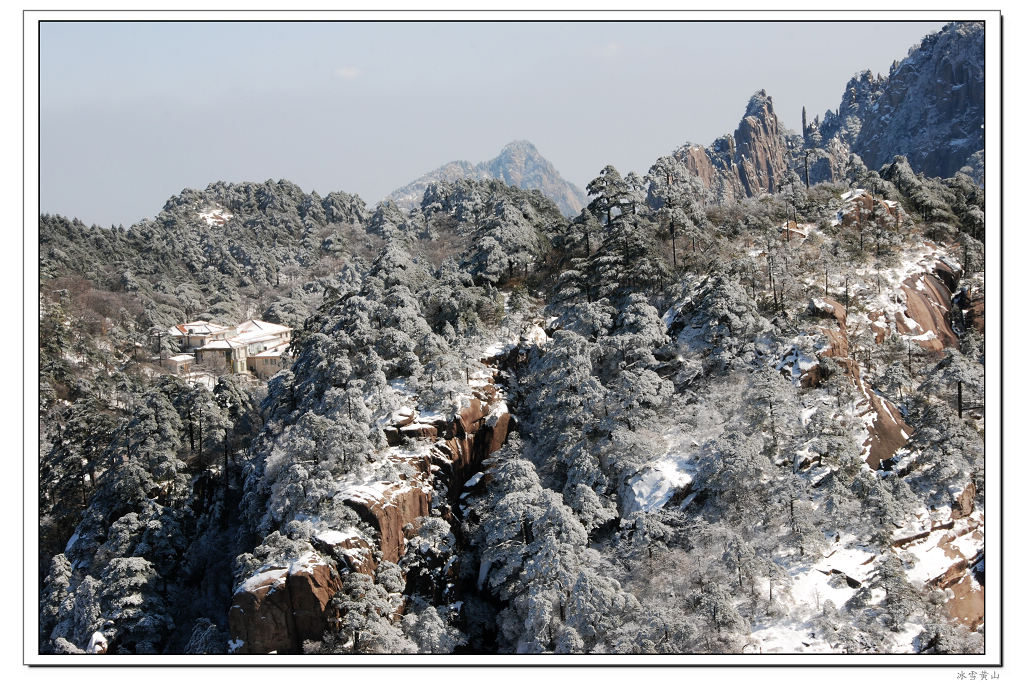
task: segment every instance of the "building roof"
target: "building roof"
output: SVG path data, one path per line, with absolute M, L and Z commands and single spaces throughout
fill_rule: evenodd
M 173 326 L 166 332 L 172 336 L 183 337 L 191 335 L 213 335 L 227 331 L 230 328 L 225 326 L 203 320 L 198 320 Z
M 258 333 L 272 335 L 279 335 L 292 330 L 290 327 L 254 319 L 250 319 L 238 325 L 235 329 L 238 334 Z
M 232 348 L 237 348 L 244 347 L 244 344 L 234 339 L 229 339 L 225 340 L 218 340 L 209 342 L 197 349 L 198 351 L 215 350 L 222 350 Z
M 250 357 L 257 358 L 269 358 L 280 357 L 287 353 L 290 343 L 285 342 L 267 350 L 261 352 Z
M 190 354 L 179 354 L 167 358 L 172 361 L 179 362 L 183 362 L 194 361 L 194 355 Z
M 280 334 L 272 333 L 267 333 L 259 331 L 253 331 L 233 336 L 229 339 L 242 344 L 249 345 L 265 341 L 276 340 L 280 338 Z

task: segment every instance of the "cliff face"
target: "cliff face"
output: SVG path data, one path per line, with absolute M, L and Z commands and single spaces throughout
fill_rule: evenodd
M 754 94 L 748 103 L 745 114 L 734 133 L 717 139 L 710 147 L 691 144 L 682 147 L 675 154 L 712 192 L 721 201 L 777 192 L 780 188 L 787 169 L 787 138 L 775 112 L 771 97 L 762 90 Z
M 954 22 L 928 37 L 901 62 L 893 64 L 887 77 L 864 72 L 849 80 L 838 110 L 827 112 L 820 128 L 823 147 L 834 141 L 860 157 L 869 169 L 878 169 L 897 155 L 906 156 L 914 170 L 928 176 L 951 177 L 966 164 L 978 166 L 978 160 L 968 160 L 984 148 L 985 83 L 984 58 L 984 24 Z
M 354 531 L 317 536 L 312 542 L 318 551 L 289 564 L 264 568 L 236 588 L 229 613 L 229 628 L 234 652 L 241 654 L 298 653 L 304 640 L 318 640 L 338 617 L 329 600 L 340 590 L 344 571 L 372 574 L 381 560 L 397 563 L 405 551 L 407 526 L 430 514 L 434 491 L 447 492 L 449 502 L 440 506 L 439 516 L 451 518 L 453 505 L 468 476 L 476 471 L 483 459 L 503 446 L 513 420 L 492 375 L 471 380 L 472 395 L 464 399 L 458 412 L 451 417 L 419 416 L 414 410 L 400 416 L 384 431 L 390 446 L 386 458 L 405 467 L 402 481 L 343 485 L 335 496 L 354 509 L 377 533 L 371 542 Z
M 496 158 L 476 164 L 464 161 L 451 162 L 392 192 L 387 198 L 406 210 L 418 206 L 427 187 L 432 183 L 462 179 L 495 179 L 525 190 L 537 190 L 554 202 L 566 217 L 575 217 L 587 203 L 587 195 L 573 184 L 565 180 L 550 162 L 542 156 L 529 141 L 515 141 L 505 146 Z

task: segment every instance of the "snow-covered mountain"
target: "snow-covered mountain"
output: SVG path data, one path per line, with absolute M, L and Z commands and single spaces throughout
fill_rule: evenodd
M 986 649 L 985 580 L 986 470 L 997 464 L 986 445 L 986 375 L 985 304 L 985 195 L 971 177 L 925 177 L 902 154 L 870 172 L 850 147 L 885 137 L 852 108 L 826 143 L 820 121 L 803 128 L 819 159 L 778 121 L 770 96 L 759 90 L 733 134 L 659 158 L 646 175 L 622 175 L 609 164 L 589 186 L 591 209 L 528 142 L 512 143 L 492 162 L 452 162 L 395 194 L 408 207 L 424 191 L 421 211 L 405 213 L 389 201 L 372 210 L 356 195 L 306 193 L 291 182 L 218 183 L 172 196 L 155 218 L 125 229 L 96 227 L 59 216 L 40 216 L 38 644 L 40 653 L 185 654 L 451 654 L 981 653 Z M 228 323 L 257 316 L 295 329 L 279 371 L 268 380 L 248 374 L 246 359 L 264 352 L 212 339 L 209 350 L 228 349 L 221 368 L 164 333 L 178 322 Z M 578 202 L 561 214 L 550 199 L 508 184 L 572 189 Z M 939 49 L 941 37 L 928 39 L 894 75 Z
M 674 153 L 706 186 L 719 202 L 777 192 L 786 183 L 833 181 L 847 177 L 859 167 L 877 171 L 899 154 L 907 158 L 913 170 L 931 177 L 948 178 L 963 170 L 982 186 L 984 174 L 984 24 L 954 22 L 928 36 L 901 61 L 894 62 L 887 77 L 864 70 L 849 80 L 838 109 L 803 124 L 803 138 L 788 131 L 776 115 L 771 97 L 762 90 L 753 95 L 736 130 L 715 140 L 710 146 L 687 143 Z
M 587 203 L 587 195 L 573 184 L 565 180 L 550 162 L 541 156 L 533 144 L 524 140 L 508 143 L 494 159 L 476 164 L 465 161 L 450 162 L 395 190 L 385 198 L 408 210 L 418 205 L 427 187 L 432 183 L 462 179 L 495 179 L 526 190 L 537 190 L 556 203 L 564 215 L 571 217 L 576 216 Z
M 877 169 L 897 155 L 906 156 L 914 170 L 928 176 L 951 177 L 965 165 L 971 166 L 977 181 L 983 173 L 983 155 L 977 155 L 984 147 L 985 92 L 984 25 L 978 22 L 954 22 L 927 37 L 900 62 L 894 62 L 887 76 L 864 71 L 848 82 L 838 111 L 828 111 L 818 127 L 812 123 L 805 137 L 809 147 L 827 147 L 834 141 L 860 157 L 869 169 Z

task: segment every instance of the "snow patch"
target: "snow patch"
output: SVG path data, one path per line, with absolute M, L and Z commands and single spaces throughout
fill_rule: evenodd
M 349 528 L 344 531 L 330 530 L 325 530 L 315 534 L 315 538 L 321 542 L 329 546 L 338 545 L 350 539 L 363 538 L 362 534 L 357 530 L 353 528 Z
M 690 461 L 690 455 L 667 455 L 629 480 L 628 484 L 631 490 L 628 500 L 625 504 L 625 514 L 640 511 L 648 512 L 663 507 L 678 490 L 687 487 L 694 479 L 688 472 Z
M 199 213 L 199 218 L 205 221 L 208 226 L 223 225 L 235 215 L 222 208 L 216 207 L 214 208 L 207 208 Z

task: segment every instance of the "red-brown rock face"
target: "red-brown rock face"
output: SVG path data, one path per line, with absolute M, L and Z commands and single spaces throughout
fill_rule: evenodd
M 293 653 L 300 651 L 302 640 L 319 639 L 327 629 L 330 620 L 329 601 L 341 587 L 341 579 L 331 563 L 315 554 L 310 554 L 292 565 L 266 569 L 244 583 L 235 593 L 229 615 L 229 627 L 233 640 L 242 642 L 234 652 L 244 654 Z
M 421 486 L 410 487 L 404 484 L 394 484 L 373 493 L 368 489 L 342 494 L 343 501 L 357 511 L 362 518 L 370 523 L 378 533 L 378 544 L 382 559 L 396 563 L 404 551 L 405 540 L 402 528 L 419 517 L 428 516 L 430 511 L 430 498 Z
M 867 464 L 876 470 L 881 466 L 881 462 L 890 458 L 901 448 L 905 445 L 913 429 L 903 421 L 902 417 L 896 407 L 886 399 L 877 395 L 870 389 L 864 387 L 861 382 L 861 387 L 875 416 L 869 431 Z
M 902 317 L 898 316 L 896 322 L 897 330 L 901 333 L 921 338 L 914 338 L 920 346 L 926 350 L 937 352 L 949 347 L 957 348 L 960 342 L 952 329 L 950 320 L 951 298 L 950 290 L 942 279 L 932 274 L 921 274 L 907 279 L 904 283 L 902 289 L 906 299 L 906 309 Z
M 825 328 L 820 329 L 831 345 L 821 354 L 833 358 L 851 379 L 862 394 L 866 405 L 864 412 L 873 414 L 872 422 L 868 430 L 867 446 L 868 450 L 867 462 L 873 469 L 878 469 L 883 461 L 893 456 L 907 441 L 913 429 L 903 421 L 902 416 L 891 402 L 877 395 L 862 382 L 859 364 L 849 356 L 849 341 L 847 337 L 846 310 L 840 303 L 828 298 L 812 301 L 811 310 L 820 316 L 829 317 L 834 321 L 839 329 Z M 820 369 L 816 366 L 807 372 L 801 382 L 804 386 L 812 386 L 821 382 Z
M 771 99 L 762 89 L 749 100 L 745 115 L 734 133 L 718 139 L 708 148 L 696 145 L 685 146 L 675 153 L 676 157 L 716 195 L 723 199 L 736 199 L 777 192 L 785 175 L 787 147 Z

